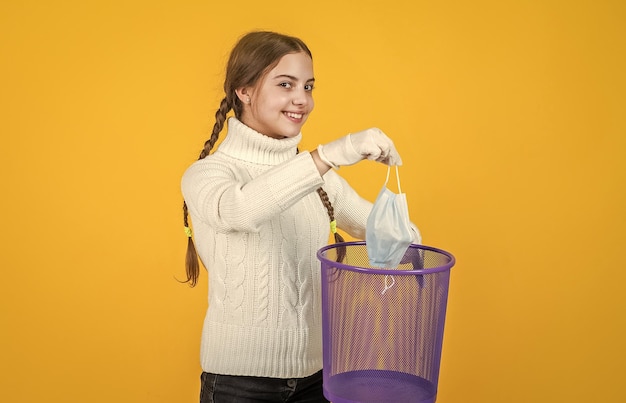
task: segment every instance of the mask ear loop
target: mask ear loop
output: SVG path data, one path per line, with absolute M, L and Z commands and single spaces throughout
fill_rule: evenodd
M 398 193 L 400 194 L 402 193 L 400 184 L 399 171 L 397 164 L 395 167 L 396 173 L 397 183 L 398 189 Z M 388 176 L 389 174 L 389 167 L 388 169 Z
M 399 169 L 397 165 L 395 167 L 396 172 L 396 176 L 398 189 L 398 193 L 400 194 L 402 193 L 401 188 L 400 180 L 399 175 Z M 391 166 L 388 166 L 386 177 L 384 185 L 385 186 L 387 185 L 389 180 Z
M 386 275 L 384 280 L 385 286 L 385 287 L 381 293 L 381 295 L 383 295 L 390 289 L 395 285 L 395 280 L 394 276 L 390 275 Z M 388 280 L 391 280 L 391 282 L 389 285 Z
M 398 194 L 401 194 L 402 192 L 402 186 L 400 186 L 400 172 L 397 165 L 395 165 L 396 171 L 396 180 L 398 183 Z M 385 185 L 383 186 L 387 186 L 387 183 L 389 183 L 389 175 L 391 171 L 391 167 L 389 166 L 387 166 L 387 176 L 385 179 Z
M 393 275 L 385 275 L 384 282 L 384 288 L 382 292 L 381 291 L 381 295 L 383 295 L 390 289 L 395 285 L 395 279 Z M 398 194 L 402 194 L 399 176 L 399 170 L 397 164 L 395 167 L 398 190 Z M 384 186 L 386 186 L 388 182 L 390 174 L 390 171 L 391 167 L 389 165 L 388 168 Z

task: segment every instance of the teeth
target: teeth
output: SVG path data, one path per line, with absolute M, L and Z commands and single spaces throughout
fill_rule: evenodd
M 288 112 L 284 113 L 289 117 L 297 119 L 299 119 L 303 117 L 303 114 L 294 113 Z

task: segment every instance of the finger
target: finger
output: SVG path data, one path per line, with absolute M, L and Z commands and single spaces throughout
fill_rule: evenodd
M 402 160 L 395 146 L 392 146 L 392 147 L 389 154 L 389 165 L 398 165 L 398 166 L 402 165 Z
M 370 160 L 376 161 L 380 158 L 381 152 L 379 136 L 377 129 L 370 129 L 366 131 L 367 135 L 365 139 L 363 153 L 364 157 Z
M 391 165 L 395 165 L 400 166 L 403 164 L 400 155 L 396 152 L 394 156 L 393 157 L 393 161 L 391 164 Z
M 393 146 L 392 142 L 380 129 L 374 128 L 372 131 L 372 136 L 371 140 L 378 149 L 379 150 L 377 158 L 375 160 L 379 162 L 384 162 L 388 158 L 390 151 Z
M 390 166 L 397 165 L 399 166 L 402 165 L 402 160 L 399 154 L 395 148 L 396 147 L 390 147 L 388 154 L 384 157 L 386 158 L 381 158 L 380 162 Z
M 402 160 L 392 140 L 381 132 L 381 134 L 385 139 L 385 149 L 384 156 L 385 154 L 385 159 L 384 163 L 388 165 L 398 165 L 398 166 L 402 165 Z
M 366 158 L 369 160 L 375 161 L 379 161 L 381 157 L 381 150 L 380 148 L 376 146 L 377 147 L 372 147 L 372 148 L 368 150 Z

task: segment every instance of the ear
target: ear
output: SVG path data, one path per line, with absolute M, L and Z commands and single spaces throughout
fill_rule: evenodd
M 250 104 L 252 93 L 252 89 L 249 87 L 243 87 L 235 89 L 235 92 L 241 103 L 245 105 Z

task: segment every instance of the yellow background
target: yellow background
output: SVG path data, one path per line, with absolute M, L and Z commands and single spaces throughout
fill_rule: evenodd
M 420 226 L 426 243 L 452 252 L 458 260 L 452 274 L 438 403 L 626 402 L 623 380 L 626 373 L 625 256 L 624 251 L 626 162 L 626 4 L 623 0 L 463 1 L 220 1 L 20 1 L 4 1 L 0 6 L 0 184 L 1 188 L 0 393 L 1 402 L 193 402 L 198 400 L 200 331 L 206 304 L 206 272 L 195 290 L 181 284 L 186 239 L 182 227 L 179 179 L 186 166 L 195 160 L 211 127 L 220 98 L 225 59 L 237 37 L 254 28 L 277 30 L 304 38 L 314 53 L 317 107 L 304 130 L 303 150 L 350 132 L 376 125 L 393 137 L 405 162 L 401 172 L 412 220 Z M 373 201 L 384 179 L 385 168 L 366 162 L 340 171 L 361 194 Z

